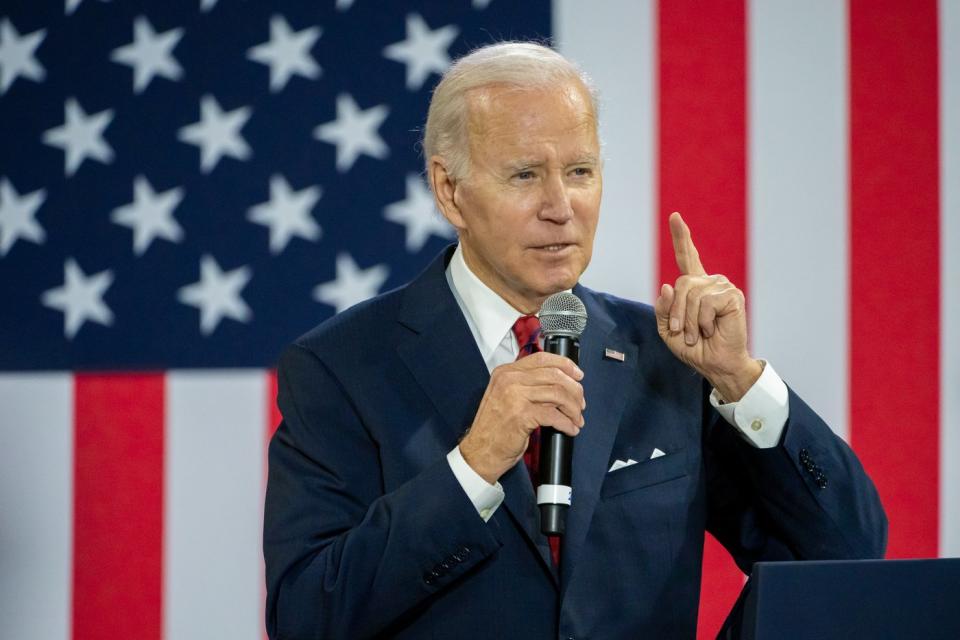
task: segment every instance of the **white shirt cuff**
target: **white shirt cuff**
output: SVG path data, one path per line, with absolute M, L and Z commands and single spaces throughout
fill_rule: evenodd
M 789 414 L 787 387 L 769 363 L 764 363 L 763 371 L 757 381 L 738 402 L 721 403 L 719 394 L 714 388 L 710 395 L 710 403 L 726 421 L 736 428 L 738 433 L 749 443 L 758 448 L 771 448 L 778 445 Z
M 464 459 L 458 445 L 447 454 L 447 459 L 453 473 L 480 516 L 487 523 L 504 499 L 505 494 L 499 481 L 494 485 L 487 483 Z

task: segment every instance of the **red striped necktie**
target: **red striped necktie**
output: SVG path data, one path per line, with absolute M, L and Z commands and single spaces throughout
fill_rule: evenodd
M 539 318 L 534 315 L 521 316 L 514 324 L 512 330 L 520 347 L 516 360 L 519 360 L 528 355 L 542 351 L 539 341 L 540 332 L 541 328 Z M 539 483 L 538 476 L 540 445 L 540 430 L 536 429 L 530 436 L 527 449 L 524 454 L 524 460 L 535 491 Z M 559 536 L 548 536 L 552 557 L 555 565 L 559 566 L 561 540 Z

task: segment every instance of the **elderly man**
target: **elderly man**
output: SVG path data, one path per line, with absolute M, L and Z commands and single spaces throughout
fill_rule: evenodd
M 695 636 L 704 530 L 713 532 L 745 571 L 757 560 L 879 557 L 883 553 L 887 523 L 875 490 L 851 450 L 764 364 L 748 354 L 743 294 L 725 278 L 705 272 L 687 226 L 676 213 L 669 220 L 681 277 L 673 286 L 664 285 L 654 308 L 588 290 L 577 283 L 590 260 L 603 187 L 596 102 L 586 79 L 568 60 L 539 44 L 511 43 L 482 48 L 454 63 L 433 94 L 424 139 L 427 173 L 438 206 L 460 238 L 411 283 L 346 311 L 304 335 L 284 353 L 279 370 L 279 403 L 284 420 L 271 445 L 265 528 L 268 628 L 273 638 L 686 638 Z M 539 424 L 574 436 L 573 498 L 563 539 L 543 536 L 525 453 L 534 452 Z M 584 302 L 590 318 L 581 342 L 579 367 L 566 358 L 538 351 L 536 315 L 546 297 L 569 288 Z

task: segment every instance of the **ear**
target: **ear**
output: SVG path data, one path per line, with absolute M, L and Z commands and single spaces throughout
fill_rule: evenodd
M 428 176 L 437 206 L 444 217 L 459 231 L 466 226 L 462 213 L 458 204 L 457 183 L 448 171 L 444 159 L 439 156 L 432 156 L 429 163 Z

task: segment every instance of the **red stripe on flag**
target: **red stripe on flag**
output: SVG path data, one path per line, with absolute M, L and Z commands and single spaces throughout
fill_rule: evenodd
M 279 425 L 282 419 L 277 403 L 278 382 L 277 375 L 277 371 L 275 369 L 268 371 L 267 390 L 267 409 L 268 413 L 267 420 L 267 437 L 268 441 L 272 437 Z
M 705 266 L 711 273 L 723 273 L 746 292 L 747 279 L 746 178 L 747 154 L 746 121 L 746 10 L 743 0 L 673 0 L 659 3 L 658 28 L 659 138 L 658 167 L 659 278 L 672 284 L 678 274 L 666 217 L 672 211 L 679 210 L 689 225 Z M 708 535 L 706 543 L 698 631 L 699 638 L 714 638 L 742 587 L 742 575 L 723 548 Z
M 710 273 L 722 273 L 744 290 L 747 283 L 746 173 L 747 167 L 746 110 L 746 14 L 743 0 L 673 0 L 659 4 L 659 84 L 659 185 L 660 279 L 672 283 L 678 274 L 666 219 L 671 211 L 680 211 L 689 225 L 705 266 Z
M 266 486 L 266 473 L 268 469 L 268 462 L 267 455 L 270 440 L 276 431 L 282 418 L 276 401 L 278 386 L 277 371 L 273 369 L 266 373 L 267 378 L 266 391 L 267 396 L 266 401 L 266 444 L 264 448 L 264 490 Z M 266 593 L 265 574 L 261 581 L 262 596 L 264 601 L 266 601 Z M 262 626 L 264 640 L 269 640 L 266 631 L 264 620 Z
M 73 637 L 84 640 L 124 638 L 160 639 L 162 626 L 163 482 L 164 456 L 164 380 L 162 375 L 76 375 L 75 382 L 74 552 L 73 561 Z
M 879 490 L 890 521 L 888 557 L 936 557 L 938 550 L 939 381 L 939 294 L 938 63 L 937 4 L 935 0 L 850 0 L 850 170 L 851 190 L 850 347 L 851 441 Z

